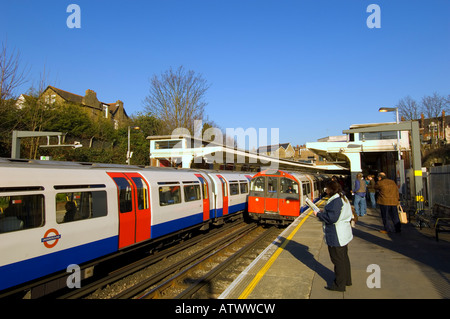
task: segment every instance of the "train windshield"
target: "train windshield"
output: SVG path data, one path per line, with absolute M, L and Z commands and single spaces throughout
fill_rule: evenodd
M 282 178 L 281 181 L 281 188 L 280 192 L 282 193 L 293 194 L 298 194 L 299 192 L 299 187 L 298 183 L 291 179 L 286 178 Z
M 259 177 L 257 177 L 251 181 L 251 191 L 262 192 L 266 191 L 265 190 L 265 177 L 261 176 Z

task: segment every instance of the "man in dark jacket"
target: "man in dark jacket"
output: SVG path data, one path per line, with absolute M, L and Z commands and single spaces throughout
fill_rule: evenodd
M 385 173 L 382 172 L 378 174 L 378 181 L 374 188 L 378 191 L 377 203 L 379 204 L 384 227 L 384 230 L 379 231 L 383 233 L 392 232 L 401 232 L 401 224 L 398 216 L 398 212 L 397 207 L 399 203 L 399 193 L 397 185 L 394 181 L 387 178 Z

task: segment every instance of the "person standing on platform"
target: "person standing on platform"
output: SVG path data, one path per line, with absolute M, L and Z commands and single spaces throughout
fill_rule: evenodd
M 374 179 L 375 176 L 373 175 L 369 175 L 367 178 L 368 181 L 367 188 L 369 195 L 370 200 L 371 202 L 372 208 L 376 208 L 376 201 L 375 194 L 376 196 L 376 191 L 375 187 L 376 183 Z
M 353 196 L 354 194 L 354 205 L 356 213 L 358 216 L 362 216 L 366 215 L 367 206 L 365 197 L 366 195 L 366 183 L 363 177 L 362 173 L 358 173 L 356 177 L 355 184 L 352 193 Z
M 334 265 L 335 279 L 332 285 L 324 288 L 334 291 L 345 291 L 346 287 L 352 285 L 350 261 L 348 255 L 348 244 L 353 238 L 350 222 L 352 218 L 352 211 L 350 202 L 345 196 L 339 183 L 335 181 L 329 181 L 326 185 L 326 192 L 329 197 L 327 203 L 322 211 L 314 213 L 323 223 L 324 234 L 331 260 Z
M 377 203 L 379 203 L 382 220 L 383 220 L 384 230 L 379 231 L 383 233 L 394 232 L 401 232 L 401 224 L 399 219 L 397 207 L 399 203 L 399 193 L 397 185 L 394 181 L 387 178 L 385 173 L 382 172 L 378 174 L 378 181 L 374 188 L 378 191 L 378 196 Z

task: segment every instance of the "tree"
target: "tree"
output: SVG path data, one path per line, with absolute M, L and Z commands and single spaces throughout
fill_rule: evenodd
M 206 80 L 200 75 L 197 75 L 193 70 L 186 71 L 182 65 L 176 71 L 171 68 L 160 75 L 159 77 L 155 75 L 151 78 L 150 83 L 149 95 L 144 99 L 144 106 L 146 111 L 160 120 L 163 126 L 163 134 L 171 134 L 174 129 L 179 128 L 188 128 L 192 135 L 194 132 L 194 121 L 203 119 L 204 113 L 204 109 L 207 104 L 204 100 L 205 94 L 209 87 Z
M 426 118 L 436 118 L 441 116 L 442 112 L 443 111 L 447 111 L 449 106 L 448 98 L 442 96 L 435 92 L 433 95 L 429 96 L 424 96 L 422 99 L 422 104 L 423 112 Z
M 408 121 L 411 120 L 415 120 L 420 118 L 420 105 L 413 99 L 409 95 L 399 100 L 399 101 L 397 105 L 399 113 L 399 116 L 404 118 L 404 119 Z
M 2 43 L 0 54 L 0 104 L 7 99 L 14 98 L 14 92 L 18 87 L 26 82 L 26 71 L 20 67 L 20 54 L 18 50 L 14 50 L 9 54 L 6 43 Z

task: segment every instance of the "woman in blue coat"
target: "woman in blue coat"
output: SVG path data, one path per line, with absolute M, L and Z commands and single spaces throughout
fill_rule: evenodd
M 331 260 L 334 265 L 335 279 L 332 285 L 324 288 L 335 291 L 345 291 L 346 286 L 352 285 L 350 263 L 348 255 L 348 244 L 353 238 L 350 221 L 352 218 L 352 211 L 350 202 L 345 196 L 339 183 L 331 181 L 326 184 L 326 192 L 329 197 L 326 205 L 323 210 L 315 214 L 323 223 L 324 234 Z

